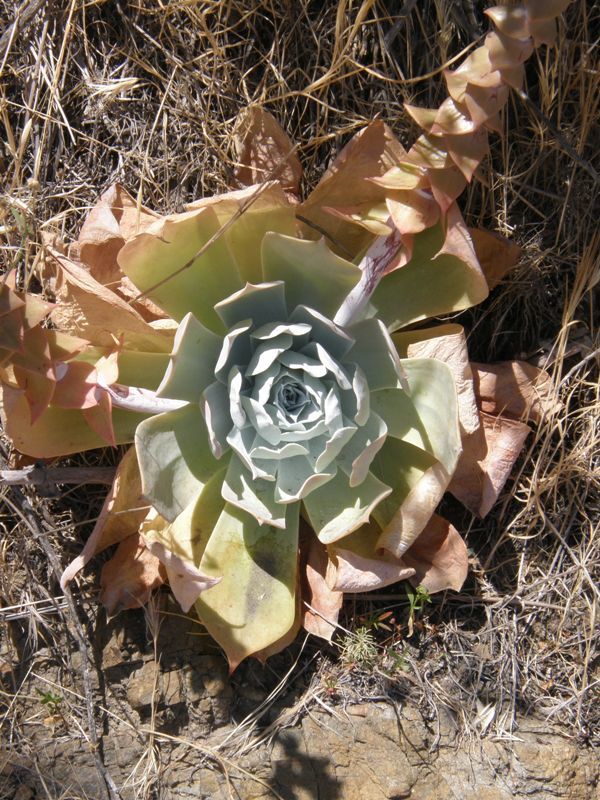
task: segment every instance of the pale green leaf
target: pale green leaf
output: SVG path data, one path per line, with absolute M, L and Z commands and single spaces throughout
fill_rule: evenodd
M 226 505 L 211 535 L 200 565 L 201 573 L 222 578 L 217 585 L 202 593 L 196 604 L 198 615 L 211 635 L 224 649 L 232 671 L 245 658 L 267 647 L 284 636 L 294 624 L 296 609 L 299 504 L 288 506 L 284 530 L 260 525 L 252 516 L 230 505 Z
M 223 340 L 199 322 L 190 311 L 184 318 L 177 331 L 167 370 L 157 391 L 159 397 L 179 399 L 191 402 L 198 402 L 201 394 L 207 386 L 215 381 L 215 366 L 222 346 Z
M 198 405 L 189 404 L 178 410 L 157 415 L 146 420 L 138 426 L 135 435 L 136 448 L 142 477 L 143 493 L 166 520 L 172 521 L 186 508 L 194 497 L 210 479 L 215 472 L 220 470 L 224 465 L 216 460 L 211 453 L 207 428 Z
M 292 311 L 298 305 L 303 304 L 331 319 L 347 295 L 360 279 L 361 273 L 358 267 L 334 254 L 321 239 L 316 242 L 298 239 L 274 233 L 268 233 L 263 240 L 262 253 L 263 276 L 266 281 L 284 280 L 288 308 Z
M 337 475 L 325 485 L 316 489 L 308 496 L 303 499 L 303 505 L 311 525 L 322 542 L 326 544 L 336 541 L 367 523 L 374 508 L 393 490 L 369 472 L 359 487 L 351 487 L 348 478 L 342 471 L 338 471 Z
M 126 243 L 119 253 L 118 262 L 123 271 L 142 292 L 173 318 L 180 321 L 189 311 L 209 329 L 222 333 L 224 328 L 213 307 L 216 303 L 241 288 L 243 284 L 234 259 L 222 237 L 217 236 L 220 226 L 218 219 L 212 209 L 208 207 L 197 211 L 173 215 L 158 221 Z
M 488 294 L 487 282 L 479 266 L 465 226 L 457 223 L 454 230 L 452 252 L 442 252 L 449 243 L 440 223 L 414 236 L 414 247 L 412 257 L 408 264 L 385 275 L 373 293 L 371 303 L 376 311 L 376 315 L 392 331 L 427 318 L 466 309 L 482 301 Z

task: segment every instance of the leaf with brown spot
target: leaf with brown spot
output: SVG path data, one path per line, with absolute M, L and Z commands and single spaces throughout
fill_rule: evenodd
M 403 561 L 414 570 L 414 575 L 408 579 L 415 586 L 423 585 L 430 594 L 448 589 L 460 590 L 468 574 L 468 555 L 465 543 L 455 528 L 444 518 L 434 514 L 422 532 L 403 557 Z
M 120 611 L 144 606 L 148 601 L 153 591 L 166 582 L 166 571 L 159 559 L 148 550 L 140 534 L 136 533 L 121 541 L 115 553 L 102 569 L 100 581 L 101 588 L 100 601 L 105 607 L 109 616 L 114 616 Z
M 496 417 L 485 413 L 481 413 L 482 428 L 463 438 L 463 452 L 448 488 L 451 493 L 473 513 L 482 518 L 491 510 L 499 496 L 523 447 L 525 441 L 531 429 L 523 423 L 500 416 Z
M 273 180 L 277 180 L 287 190 L 299 196 L 302 168 L 293 143 L 272 114 L 259 106 L 252 106 L 241 113 L 237 119 L 234 137 L 234 143 L 238 165 L 235 170 L 235 176 L 241 184 L 247 186 Z

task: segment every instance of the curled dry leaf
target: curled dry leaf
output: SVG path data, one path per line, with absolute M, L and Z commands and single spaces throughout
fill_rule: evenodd
M 331 209 L 337 208 L 346 209 L 350 197 L 355 207 L 385 205 L 385 190 L 369 179 L 380 176 L 396 165 L 405 156 L 405 151 L 388 126 L 381 121 L 374 121 L 352 138 L 335 159 L 307 200 L 300 205 L 297 213 L 317 226 L 316 230 L 308 228 L 308 234 L 314 237 L 324 233 L 329 235 L 328 244 L 345 257 L 354 257 L 372 241 L 373 235 L 369 230 L 348 221 L 345 217 L 332 214 Z M 342 248 L 338 247 L 337 243 L 342 243 Z
M 96 205 L 92 208 L 84 222 L 75 247 L 75 252 L 79 251 L 79 257 L 89 268 L 91 274 L 99 283 L 110 286 L 113 290 L 118 289 L 122 276 L 117 261 L 117 254 L 126 241 L 145 229 L 157 219 L 158 215 L 137 203 L 135 199 L 119 184 L 113 184 L 101 195 Z
M 403 557 L 403 561 L 413 570 L 413 576 L 409 579 L 414 586 L 423 585 L 431 594 L 448 589 L 460 590 L 467 576 L 468 570 L 468 553 L 464 541 L 456 529 L 444 518 L 434 514 L 420 535 Z
M 112 486 L 105 500 L 97 521 L 81 553 L 67 566 L 61 577 L 61 587 L 66 586 L 94 555 L 136 533 L 140 525 L 148 513 L 148 502 L 142 497 L 141 481 L 135 448 L 131 447 L 120 462 L 115 475 Z
M 237 162 L 235 176 L 241 184 L 248 186 L 274 180 L 279 182 L 283 188 L 299 196 L 302 170 L 295 146 L 272 114 L 258 106 L 252 106 L 238 117 L 234 139 Z
M 511 472 L 513 466 L 523 447 L 525 441 L 531 430 L 525 423 L 499 416 L 497 417 L 481 412 L 481 429 L 463 438 L 463 451 L 448 490 L 473 513 L 483 518 L 487 515 L 495 503 Z
M 100 581 L 101 587 L 100 600 L 105 607 L 109 616 L 113 616 L 122 610 L 141 607 L 147 603 L 153 591 L 166 582 L 166 571 L 159 559 L 148 550 L 140 534 L 135 533 L 120 542 L 115 553 L 102 569 Z
M 334 634 L 340 609 L 343 601 L 343 592 L 330 588 L 326 580 L 328 561 L 327 549 L 314 535 L 308 535 L 303 543 L 303 547 L 306 560 L 306 569 L 301 577 L 302 587 L 303 608 L 301 609 L 303 626 L 306 631 L 329 641 Z
M 555 412 L 561 408 L 551 376 L 547 372 L 522 361 L 507 361 L 490 364 L 471 364 L 474 370 L 475 390 L 479 398 L 482 411 L 491 414 L 499 414 L 517 419 L 528 420 L 538 424 L 546 416 Z
M 522 254 L 522 249 L 511 241 L 495 233 L 479 229 L 470 228 L 469 231 L 479 263 L 487 281 L 490 290 L 496 287 L 502 280 L 517 264 Z

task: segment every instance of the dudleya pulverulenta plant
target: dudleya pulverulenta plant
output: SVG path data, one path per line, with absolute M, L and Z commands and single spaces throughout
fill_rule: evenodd
M 459 311 L 481 301 L 501 272 L 496 259 L 507 254 L 495 240 L 476 234 L 483 269 L 455 201 L 483 154 L 482 138 L 518 75 L 526 40 L 548 28 L 535 2 L 530 10 L 496 13 L 501 30 L 466 66 L 447 75 L 452 107 L 425 114 L 427 131 L 407 154 L 383 123 L 373 123 L 348 145 L 312 195 L 300 205 L 289 194 L 297 190 L 299 166 L 283 133 L 265 112 L 250 111 L 237 155 L 254 185 L 193 204 L 185 213 L 161 217 L 137 205 L 121 187 L 111 187 L 91 213 L 75 247 L 50 249 L 56 304 L 53 308 L 17 290 L 12 277 L 2 288 L 0 354 L 4 425 L 19 451 L 38 457 L 51 457 L 109 444 L 135 442 L 123 459 L 99 521 L 82 554 L 64 573 L 68 581 L 95 551 L 122 542 L 103 572 L 104 599 L 111 611 L 145 601 L 153 588 L 166 580 L 185 611 L 193 606 L 210 633 L 223 647 L 233 668 L 249 654 L 262 658 L 286 645 L 300 627 L 330 638 L 344 592 L 367 591 L 407 578 L 434 591 L 462 586 L 467 570 L 467 549 L 454 527 L 433 512 L 447 488 L 481 517 L 491 508 L 530 429 L 518 416 L 539 414 L 547 378 L 525 364 L 469 365 L 464 333 L 458 324 L 418 327 L 426 318 Z M 537 384 L 535 403 L 524 396 L 532 378 Z M 49 314 L 53 330 L 40 325 Z M 274 180 L 258 183 L 259 172 Z

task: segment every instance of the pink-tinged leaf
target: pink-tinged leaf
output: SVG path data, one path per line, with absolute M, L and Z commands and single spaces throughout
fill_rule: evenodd
M 350 140 L 326 171 L 315 189 L 297 209 L 298 216 L 306 219 L 318 228 L 305 227 L 306 235 L 316 239 L 325 231 L 329 236 L 328 245 L 345 258 L 356 256 L 369 246 L 374 236 L 369 231 L 329 213 L 325 208 L 346 208 L 350 197 L 354 205 L 379 205 L 386 199 L 384 190 L 368 179 L 379 177 L 406 158 L 406 152 L 389 128 L 382 121 L 374 121 Z
M 477 258 L 484 274 L 490 290 L 496 287 L 502 280 L 517 264 L 522 254 L 522 249 L 517 245 L 501 235 L 485 230 L 469 228 L 469 232 Z
M 444 75 L 450 95 L 457 103 L 463 103 L 465 92 L 469 84 L 480 87 L 490 87 L 497 86 L 501 80 L 500 74 L 492 66 L 487 48 L 483 46 L 473 51 L 455 71 L 445 70 Z
M 504 6 L 490 8 L 485 10 L 484 13 L 491 18 L 498 30 L 504 35 L 510 38 L 523 40 L 530 37 L 530 15 L 527 9 L 522 6 L 518 6 L 511 8 Z
M 432 127 L 435 122 L 438 111 L 438 109 L 430 109 L 418 107 L 411 104 L 405 103 L 404 108 L 417 124 L 420 127 L 428 133 L 430 132 Z
M 25 296 L 25 305 L 24 312 L 25 324 L 27 328 L 33 328 L 40 324 L 51 312 L 55 308 L 55 304 L 47 302 L 37 295 L 27 293 Z
M 480 87 L 473 85 L 469 86 L 464 98 L 464 103 L 472 120 L 479 126 L 493 118 L 504 106 L 508 98 L 509 91 L 507 86 L 501 84 L 490 87 Z
M 302 169 L 295 146 L 272 114 L 258 106 L 252 106 L 241 113 L 237 119 L 234 140 L 237 162 L 235 176 L 240 183 L 246 186 L 276 180 L 287 190 L 299 196 Z
M 468 135 L 448 135 L 444 136 L 444 141 L 446 145 L 450 156 L 458 168 L 460 169 L 467 181 L 470 181 L 475 171 L 483 159 L 487 155 L 489 148 L 488 135 L 485 128 L 481 127 Z
M 473 513 L 482 518 L 486 516 L 495 504 L 506 482 L 531 430 L 528 426 L 521 422 L 502 417 L 497 417 L 481 412 L 481 426 L 479 430 L 463 438 L 463 451 L 448 490 Z
M 21 367 L 14 365 L 14 374 L 17 384 L 23 391 L 29 407 L 31 426 L 35 423 L 46 409 L 51 401 L 55 390 L 55 383 L 53 379 Z
M 4 349 L 10 352 L 17 351 L 22 352 L 23 348 L 24 331 L 23 318 L 23 310 L 20 308 L 16 308 L 12 312 L 8 312 L 2 317 L 0 327 L 0 348 Z
M 15 311 L 15 310 L 24 308 L 25 304 L 24 300 L 19 297 L 13 289 L 9 287 L 5 282 L 0 285 L 0 317 L 4 316 Z
M 307 632 L 329 641 L 335 632 L 339 613 L 343 600 L 343 592 L 331 590 L 326 581 L 328 558 L 327 548 L 317 538 L 311 530 L 307 530 L 303 550 L 305 552 L 306 566 L 301 578 L 302 596 L 304 603 L 302 610 L 302 625 Z
M 110 618 L 123 610 L 142 607 L 148 602 L 153 591 L 166 582 L 166 571 L 158 558 L 147 549 L 140 534 L 135 533 L 120 542 L 114 555 L 104 566 L 101 573 L 100 582 L 101 587 L 100 600 L 105 607 Z
M 390 193 L 386 199 L 386 204 L 394 225 L 401 234 L 415 234 L 435 225 L 439 218 L 440 210 L 432 195 L 428 192 L 423 190 L 415 190 L 408 192 L 403 191 Z
M 465 134 L 471 134 L 476 130 L 477 126 L 474 121 L 467 116 L 451 97 L 448 97 L 439 108 L 434 123 L 431 128 L 432 135 L 441 135 L 445 134 L 461 136 Z
M 446 222 L 447 228 L 444 243 L 440 251 L 436 254 L 436 258 L 445 255 L 456 257 L 467 266 L 483 292 L 482 300 L 488 295 L 487 283 L 478 260 L 470 234 L 458 207 L 455 203 L 448 209 Z
M 442 214 L 445 214 L 453 203 L 463 192 L 467 184 L 465 177 L 457 166 L 453 165 L 443 169 L 429 169 L 427 174 L 433 196 L 440 207 Z
M 525 0 L 524 4 L 527 9 L 532 20 L 543 19 L 549 19 L 557 17 L 564 12 L 573 0 Z
M 496 70 L 513 69 L 520 66 L 529 58 L 533 51 L 533 42 L 529 37 L 521 40 L 508 37 L 499 32 L 490 32 L 485 39 L 485 46 L 488 50 L 491 66 Z
M 409 579 L 415 574 L 415 570 L 401 559 L 397 559 L 390 555 L 378 558 L 374 557 L 370 558 L 342 548 L 333 547 L 329 549 L 332 560 L 328 572 L 327 579 L 333 590 L 348 593 L 366 592 L 385 587 L 402 580 Z
M 95 390 L 96 404 L 91 407 L 84 408 L 82 412 L 85 420 L 92 430 L 96 432 L 107 445 L 116 446 L 117 442 L 113 423 L 112 408 L 112 401 L 108 392 L 99 387 Z
M 136 349 L 158 352 L 169 352 L 172 345 L 173 333 L 154 329 L 126 301 L 97 281 L 82 267 L 59 253 L 52 251 L 54 264 L 57 270 L 56 295 L 60 302 L 52 313 L 52 319 L 59 330 L 84 337 L 95 345 L 114 348 L 116 340 L 122 339 L 124 345 Z
M 126 241 L 145 229 L 159 216 L 139 204 L 120 184 L 112 184 L 100 197 L 97 203 L 91 210 L 85 220 L 77 241 L 81 259 L 89 269 L 92 276 L 103 285 L 109 285 L 113 290 L 117 289 L 123 276 L 115 258 Z
M 2 404 L 0 408 L 3 426 L 6 433 L 11 439 L 15 448 L 22 453 L 37 458 L 49 458 L 66 455 L 100 447 L 106 447 L 107 441 L 87 424 L 83 413 L 89 414 L 93 409 L 84 412 L 77 410 L 56 408 L 49 405 L 33 426 L 30 421 L 29 409 L 23 392 L 6 385 L 1 385 Z M 112 415 L 116 444 L 133 442 L 136 427 L 147 416 L 114 409 Z
M 37 327 L 25 332 L 23 343 L 23 347 L 21 353 L 14 353 L 12 360 L 13 364 L 37 375 L 51 380 L 55 380 L 55 374 L 48 333 L 46 330 L 40 327 Z
M 421 585 L 425 587 L 430 594 L 448 589 L 460 591 L 468 573 L 468 553 L 465 543 L 455 528 L 443 518 L 434 513 L 423 531 L 403 557 L 404 562 L 415 571 L 410 580 L 415 587 Z
M 97 375 L 94 366 L 85 362 L 74 361 L 64 365 L 59 371 L 53 398 L 53 405 L 63 408 L 80 409 L 90 408 L 97 405 L 96 393 L 97 383 Z
M 433 358 L 444 362 L 451 368 L 454 377 L 457 393 L 459 419 L 462 431 L 470 433 L 478 429 L 480 425 L 479 412 L 473 384 L 473 374 L 469 360 L 466 337 L 462 326 L 455 324 L 448 324 L 426 329 L 395 333 L 392 337 L 401 357 L 416 358 Z
M 556 42 L 557 32 L 556 20 L 552 18 L 548 19 L 531 20 L 530 25 L 530 30 L 535 47 L 539 47 L 541 45 L 553 46 Z
M 414 143 L 402 164 L 407 168 L 412 165 L 412 169 L 426 168 L 443 169 L 453 164 L 444 145 L 443 138 L 427 134 L 422 134 Z
M 222 579 L 218 577 L 210 577 L 203 574 L 189 561 L 177 555 L 168 549 L 158 540 L 147 541 L 142 535 L 143 541 L 150 552 L 159 559 L 165 568 L 169 584 L 175 598 L 185 613 L 189 612 L 201 593 L 215 585 Z
M 148 505 L 142 494 L 141 481 L 135 448 L 131 446 L 119 464 L 112 485 L 107 495 L 95 525 L 80 554 L 67 567 L 62 574 L 60 582 L 62 588 L 69 583 L 94 555 L 136 533 L 148 512 Z
M 522 361 L 507 361 L 491 364 L 472 364 L 475 381 L 475 389 L 482 409 L 485 413 L 505 416 L 539 423 L 547 416 L 561 409 L 562 405 L 558 398 L 552 379 L 548 373 Z
M 386 189 L 399 190 L 410 190 L 422 186 L 424 179 L 424 169 L 408 162 L 404 162 L 398 166 L 393 167 L 382 176 L 370 179 L 373 183 Z

